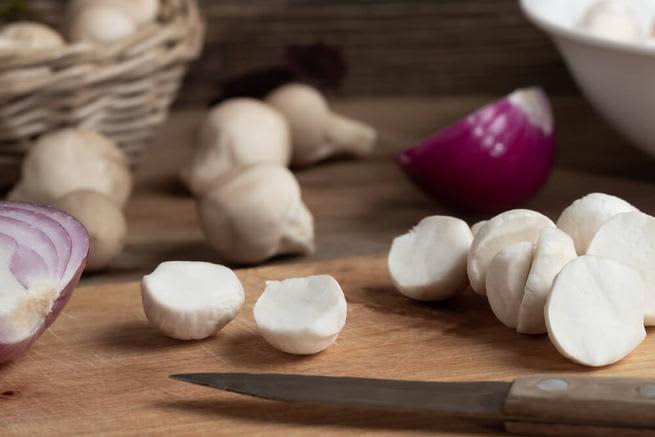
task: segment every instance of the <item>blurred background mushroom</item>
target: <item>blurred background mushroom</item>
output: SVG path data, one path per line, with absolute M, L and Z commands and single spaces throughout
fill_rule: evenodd
M 448 143 L 455 152 L 459 140 L 448 127 L 477 119 L 468 134 L 512 135 L 514 125 L 499 127 L 507 113 L 497 112 L 494 126 L 485 126 L 483 117 L 491 101 L 500 108 L 512 99 L 514 89 L 539 89 L 540 101 L 523 101 L 524 115 L 536 128 L 556 129 L 557 159 L 543 163 L 544 175 L 526 197 L 507 196 L 512 206 L 534 208 L 553 218 L 573 200 L 589 192 L 610 192 L 635 205 L 650 191 L 634 187 L 652 179 L 652 159 L 598 115 L 581 93 L 554 43 L 532 24 L 515 0 L 447 0 L 436 2 L 421 0 L 332 1 L 260 0 L 138 0 L 7 0 L 0 3 L 0 186 L 10 198 L 53 204 L 77 213 L 83 222 L 112 235 L 108 248 L 90 280 L 138 277 L 166 259 L 181 259 L 218 262 L 281 263 L 387 252 L 390 241 L 427 216 L 458 213 L 469 224 L 489 218 L 494 205 L 467 200 L 469 174 L 446 174 L 460 155 L 415 156 L 430 173 L 433 160 L 441 160 L 439 183 L 457 202 L 430 197 L 404 175 L 394 159 L 413 145 Z M 208 218 L 230 215 L 224 193 L 231 193 L 240 216 L 258 218 L 257 233 L 277 235 L 278 223 L 291 223 L 284 232 L 306 236 L 301 250 L 283 250 L 274 237 L 257 256 L 241 256 L 223 248 L 225 232 Z M 286 186 L 299 186 L 303 217 L 313 217 L 310 233 L 307 218 L 294 225 L 295 210 L 268 223 L 266 208 L 248 200 L 246 193 L 272 192 L 268 204 L 284 196 L 274 179 L 283 174 Z M 509 143 L 495 142 L 491 148 L 495 158 L 484 165 L 491 176 L 476 187 L 478 198 L 498 199 L 491 189 L 517 186 L 518 175 L 493 166 L 511 161 Z M 90 139 L 75 142 L 61 133 L 79 130 L 109 140 L 118 152 L 101 153 Z M 235 190 L 225 175 L 237 176 L 255 164 L 262 171 Z M 610 1 L 596 8 L 604 12 L 598 25 L 617 21 L 607 15 L 617 9 L 627 18 L 630 11 Z M 469 142 L 471 151 L 492 141 L 482 136 Z M 469 158 L 461 171 L 477 171 L 481 164 Z M 583 8 L 572 24 L 584 32 Z M 229 245 L 251 244 L 245 236 Z M 638 29 L 643 40 L 651 29 Z M 511 143 L 521 148 L 527 139 Z M 90 220 L 105 211 L 103 220 Z

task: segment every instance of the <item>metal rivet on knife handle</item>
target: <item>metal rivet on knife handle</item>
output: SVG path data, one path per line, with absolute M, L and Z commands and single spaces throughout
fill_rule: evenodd
M 537 385 L 538 388 L 545 391 L 559 391 L 566 390 L 569 386 L 568 382 L 564 379 L 558 378 L 550 378 L 540 381 Z
M 646 384 L 642 385 L 639 389 L 639 392 L 641 396 L 649 398 L 654 398 L 655 400 L 655 384 L 650 383 L 652 384 Z

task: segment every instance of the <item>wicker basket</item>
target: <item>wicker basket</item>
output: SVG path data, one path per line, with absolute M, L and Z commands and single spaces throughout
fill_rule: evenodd
M 20 165 L 22 158 L 34 139 L 47 132 L 69 126 L 81 126 L 101 132 L 116 141 L 134 164 L 153 135 L 156 127 L 165 120 L 170 106 L 175 99 L 189 62 L 199 55 L 203 43 L 204 25 L 195 0 L 161 0 L 162 7 L 159 20 L 140 29 L 138 33 L 124 40 L 108 45 L 75 44 L 56 50 L 17 53 L 0 51 L 0 186 L 6 186 L 16 181 L 20 173 Z M 34 7 L 43 21 L 58 27 L 62 27 L 61 0 L 31 0 L 30 5 Z

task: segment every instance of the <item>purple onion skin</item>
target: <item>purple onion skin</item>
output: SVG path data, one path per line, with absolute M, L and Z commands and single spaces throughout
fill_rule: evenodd
M 80 266 L 70 282 L 61 292 L 58 298 L 56 299 L 50 312 L 46 317 L 44 324 L 40 327 L 34 335 L 19 343 L 9 344 L 0 344 L 0 365 L 12 361 L 27 351 L 46 330 L 52 325 L 64 308 L 70 299 L 73 291 L 77 285 L 86 266 L 86 261 L 80 265 Z
M 396 161 L 414 183 L 438 201 L 458 211 L 474 213 L 493 213 L 517 207 L 535 195 L 547 180 L 554 160 L 555 142 L 554 135 L 546 132 L 531 122 L 525 112 L 508 100 L 504 98 L 484 107 L 462 120 L 397 155 Z M 504 118 L 505 129 L 493 131 L 492 124 L 502 124 Z
M 70 238 L 69 243 L 76 246 L 78 256 L 72 261 L 78 264 L 76 268 L 71 265 L 71 270 L 62 273 L 71 277 L 54 302 L 51 310 L 46 317 L 42 326 L 30 337 L 18 343 L 4 344 L 0 342 L 0 364 L 6 363 L 13 360 L 28 350 L 33 344 L 54 322 L 70 299 L 73 291 L 77 285 L 86 266 L 86 259 L 89 249 L 89 237 L 82 224 L 69 215 L 58 210 L 51 208 L 28 203 L 8 202 L 0 202 L 0 216 L 2 213 L 2 209 L 27 211 L 34 215 L 36 221 L 48 217 L 61 225 Z M 61 277 L 54 285 L 61 286 Z M 70 253 L 74 253 L 72 247 Z M 55 282 L 59 278 L 53 278 Z M 71 258 L 67 262 L 71 262 Z

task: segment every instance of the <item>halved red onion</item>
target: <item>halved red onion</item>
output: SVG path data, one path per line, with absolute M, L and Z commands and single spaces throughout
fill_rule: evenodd
M 67 303 L 84 269 L 89 249 L 89 237 L 84 227 L 76 219 L 65 213 L 48 207 L 16 202 L 0 202 L 0 363 L 10 361 L 28 349 L 45 330 L 51 325 Z
M 419 144 L 400 153 L 396 160 L 412 181 L 440 202 L 457 209 L 472 212 L 492 212 L 511 209 L 521 204 L 535 194 L 546 181 L 551 169 L 554 157 L 554 122 L 548 99 L 541 88 L 518 89 L 504 98 L 487 105 L 451 126 L 423 140 Z

